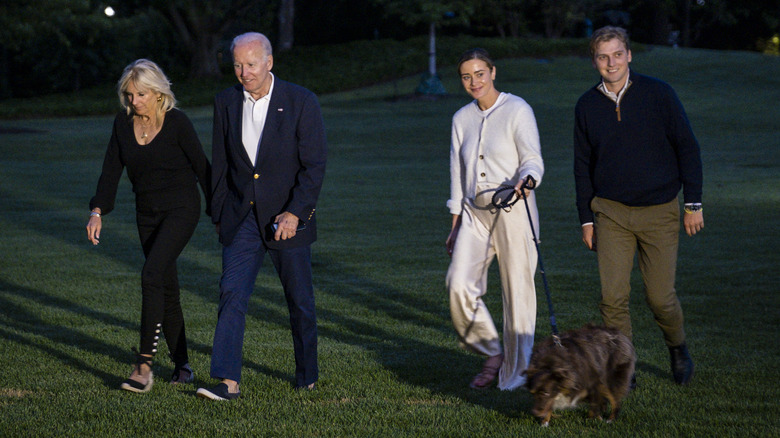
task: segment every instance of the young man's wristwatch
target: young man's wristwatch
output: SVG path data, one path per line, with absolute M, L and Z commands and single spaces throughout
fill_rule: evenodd
M 689 213 L 690 214 L 699 212 L 703 211 L 702 204 L 700 203 L 688 203 L 684 205 L 684 209 L 685 213 Z

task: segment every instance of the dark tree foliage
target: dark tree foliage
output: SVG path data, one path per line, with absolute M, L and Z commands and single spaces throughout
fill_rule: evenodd
M 438 18 L 446 10 L 448 18 L 440 23 L 437 32 L 441 35 L 466 35 L 510 38 L 515 37 L 583 37 L 592 29 L 607 24 L 626 26 L 634 41 L 651 44 L 675 44 L 714 49 L 760 50 L 763 42 L 780 33 L 780 0 L 389 0 L 4 0 L 0 0 L 0 98 L 33 96 L 62 91 L 71 91 L 115 83 L 125 65 L 137 58 L 146 57 L 157 62 L 176 80 L 186 77 L 215 77 L 229 70 L 228 44 L 234 35 L 251 30 L 263 32 L 276 44 L 287 40 L 297 46 L 309 46 L 385 38 L 402 41 L 429 33 L 429 20 L 418 19 L 434 12 Z M 285 35 L 280 32 L 279 12 L 283 2 L 294 7 L 294 21 L 286 24 Z M 102 10 L 110 5 L 117 11 L 115 16 L 107 17 Z
M 390 22 L 384 19 L 380 8 L 370 1 L 338 0 L 323 1 L 319 0 L 296 0 L 295 38 L 296 44 L 306 46 L 311 45 L 341 43 L 358 40 L 381 38 L 390 38 L 403 39 L 405 36 L 401 26 L 396 22 Z
M 758 50 L 758 42 L 780 33 L 780 0 L 649 0 L 637 1 L 623 0 L 623 8 L 630 16 L 628 27 L 634 40 L 651 44 L 678 44 L 684 46 L 715 49 L 750 50 Z
M 145 12 L 132 17 L 107 17 L 98 3 L 85 0 L 42 0 L 35 2 L 20 0 L 4 0 L 0 9 L 0 53 L 3 58 L 0 87 L 0 97 L 26 97 L 60 91 L 73 91 L 115 81 L 126 64 L 139 57 L 154 57 L 171 46 L 163 20 Z M 163 21 L 163 25 L 153 25 L 157 21 Z M 146 41 L 158 41 L 158 44 L 150 44 Z
M 691 46 L 698 47 L 716 49 L 747 50 L 756 50 L 758 41 L 769 38 L 780 33 L 780 0 L 743 0 L 737 1 L 715 0 L 709 0 L 703 5 L 698 5 L 696 0 L 691 0 L 692 5 L 691 9 L 690 30 Z
M 260 27 L 264 17 L 275 16 L 273 6 L 277 6 L 278 2 L 270 0 L 149 0 L 147 5 L 149 9 L 159 12 L 171 24 L 178 44 L 187 52 L 190 66 L 190 78 L 216 78 L 221 76 L 219 54 L 223 42 L 228 36 L 229 30 L 249 17 L 255 17 L 257 26 Z

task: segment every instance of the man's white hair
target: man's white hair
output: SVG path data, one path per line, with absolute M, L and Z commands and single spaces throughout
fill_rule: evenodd
M 269 39 L 264 35 L 260 33 L 256 32 L 248 32 L 237 36 L 232 41 L 230 49 L 231 53 L 233 53 L 236 46 L 256 42 L 261 44 L 266 56 L 272 56 L 272 47 Z

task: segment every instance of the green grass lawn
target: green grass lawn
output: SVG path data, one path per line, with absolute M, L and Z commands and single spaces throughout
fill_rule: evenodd
M 178 262 L 195 385 L 173 388 L 165 383 L 173 369 L 164 346 L 153 368 L 159 380 L 150 393 L 141 396 L 117 389 L 132 369 L 130 347 L 138 342 L 141 254 L 134 222 L 134 201 L 126 177 L 120 188 L 116 211 L 105 217 L 101 245 L 92 248 L 84 229 L 113 117 L 0 121 L 0 436 L 285 436 L 289 437 L 400 436 L 490 437 L 495 436 L 780 436 L 780 306 L 778 280 L 780 219 L 780 58 L 751 53 L 653 48 L 634 56 L 633 69 L 666 79 L 679 93 L 701 144 L 705 170 L 704 203 L 706 229 L 693 239 L 682 235 L 677 287 L 685 312 L 689 346 L 698 369 L 692 385 L 682 388 L 672 383 L 667 348 L 644 303 L 639 276 L 635 277 L 632 304 L 639 387 L 627 397 L 621 416 L 614 424 L 588 419 L 586 409 L 563 412 L 544 430 L 530 414 L 531 399 L 527 391 L 468 390 L 469 379 L 480 369 L 481 359 L 458 348 L 450 321 L 444 277 L 449 260 L 443 248 L 451 220 L 444 203 L 449 196 L 448 157 L 451 114 L 468 101 L 450 67 L 441 70 L 448 97 L 433 101 L 402 98 L 417 85 L 417 76 L 375 87 L 321 96 L 330 149 L 327 175 L 319 206 L 320 240 L 314 246 L 314 268 L 320 340 L 320 382 L 315 393 L 294 393 L 292 344 L 280 285 L 268 261 L 259 275 L 247 322 L 242 398 L 232 403 L 214 403 L 194 397 L 196 387 L 215 383 L 208 376 L 222 255 L 212 226 L 205 216 Z M 571 143 L 574 102 L 598 78 L 586 58 L 499 60 L 497 88 L 525 97 L 536 112 L 547 171 L 538 192 L 543 257 L 561 331 L 599 321 L 596 258 L 582 246 L 574 201 Z M 211 108 L 186 108 L 209 152 L 211 135 Z M 538 285 L 537 339 L 549 335 L 550 329 L 541 278 Z M 495 316 L 501 317 L 497 269 L 492 269 L 487 303 Z

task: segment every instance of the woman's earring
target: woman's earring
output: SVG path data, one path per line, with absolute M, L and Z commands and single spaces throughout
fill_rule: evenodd
M 162 101 L 162 97 L 158 97 L 157 101 L 160 102 Z

